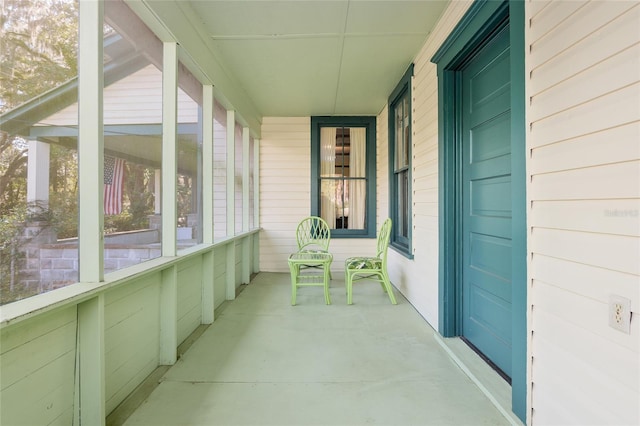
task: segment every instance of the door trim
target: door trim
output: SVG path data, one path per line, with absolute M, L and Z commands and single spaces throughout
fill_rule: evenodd
M 459 126 L 460 74 L 458 70 L 473 53 L 482 46 L 484 41 L 507 23 L 510 25 L 511 71 L 512 209 L 512 242 L 513 246 L 512 279 L 512 410 L 522 421 L 526 423 L 527 391 L 527 344 L 526 197 L 525 96 L 525 81 L 524 4 L 518 0 L 491 1 L 477 0 L 470 8 L 431 60 L 438 68 L 439 192 L 439 333 L 445 337 L 459 336 L 462 332 L 461 285 L 461 269 L 457 261 L 461 256 L 461 245 L 459 232 L 462 218 L 458 202 L 461 198 L 461 156 L 459 151 L 461 132 Z

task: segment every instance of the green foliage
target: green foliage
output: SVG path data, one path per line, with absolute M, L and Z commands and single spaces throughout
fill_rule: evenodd
M 66 0 L 4 0 L 0 20 L 0 37 L 2 44 L 0 51 L 0 113 L 12 108 L 30 99 L 51 89 L 77 75 L 78 2 Z

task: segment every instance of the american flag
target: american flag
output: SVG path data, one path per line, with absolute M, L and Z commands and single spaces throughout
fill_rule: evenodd
M 104 214 L 109 215 L 113 215 L 121 213 L 122 209 L 122 196 L 124 169 L 124 160 L 117 158 L 108 156 L 104 156 Z

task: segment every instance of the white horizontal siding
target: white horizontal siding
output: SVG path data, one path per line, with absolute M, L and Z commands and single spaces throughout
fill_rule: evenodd
M 640 306 L 640 114 L 640 5 L 636 2 L 531 2 L 527 5 L 526 34 L 529 52 L 527 56 L 528 128 L 529 265 L 530 337 L 529 341 L 532 424 L 640 424 L 640 328 L 636 322 Z M 609 297 L 612 293 L 631 299 L 633 315 L 630 334 L 622 333 L 608 326 Z
M 202 305 L 202 258 L 199 256 L 187 262 L 182 263 L 178 268 L 177 276 L 178 288 L 178 301 L 177 299 L 178 315 L 177 329 L 178 337 L 178 344 L 182 343 L 201 323 Z
M 1 380 L 0 397 L 0 424 L 7 425 L 60 424 L 71 424 L 73 417 L 77 315 L 75 306 L 30 320 L 9 329 L 3 329 L 0 335 L 0 376 Z
M 158 352 L 160 331 L 158 321 L 159 315 L 160 285 L 160 274 L 154 274 L 142 279 L 134 281 L 129 285 L 120 287 L 106 293 L 105 298 L 105 347 L 106 411 L 110 412 L 144 380 L 157 366 L 159 362 Z
M 310 215 L 310 117 L 296 118 L 277 118 L 265 117 L 262 123 L 260 145 L 260 180 L 260 222 L 262 230 L 260 234 L 260 270 L 271 272 L 288 272 L 287 258 L 296 248 L 295 229 L 300 220 Z
M 434 328 L 438 328 L 438 243 L 439 239 L 438 210 L 438 99 L 437 66 L 431 62 L 432 56 L 448 36 L 472 3 L 468 1 L 457 1 L 450 3 L 422 48 L 414 60 L 414 76 L 412 80 L 412 215 L 412 239 L 414 259 L 409 259 L 390 248 L 389 253 L 389 274 L 392 282 Z M 378 180 L 384 182 L 385 191 L 377 194 L 388 210 L 388 148 L 388 112 L 386 107 L 378 117 L 378 154 L 386 164 L 379 166 Z M 387 217 L 388 213 L 381 210 L 378 215 Z
M 105 88 L 103 93 L 104 125 L 162 124 L 162 74 L 154 65 L 150 65 L 113 83 Z M 76 126 L 78 119 L 78 106 L 77 102 L 40 121 L 37 125 L 58 126 Z M 178 88 L 178 123 L 196 123 L 198 115 L 198 104 L 182 90 Z
M 311 161 L 310 146 L 311 126 L 309 117 L 297 118 L 288 117 L 282 118 L 268 117 L 263 119 L 260 143 L 260 222 L 262 230 L 260 234 L 260 270 L 272 272 L 289 272 L 287 260 L 290 254 L 297 249 L 295 233 L 297 225 L 302 219 L 310 215 L 311 195 L 310 169 Z M 330 243 L 330 250 L 334 258 L 331 268 L 336 279 L 343 279 L 339 275 L 344 269 L 344 260 L 348 257 L 356 255 L 373 255 L 375 251 L 375 239 L 339 239 L 333 238 Z M 386 181 L 386 177 L 378 173 L 376 179 Z

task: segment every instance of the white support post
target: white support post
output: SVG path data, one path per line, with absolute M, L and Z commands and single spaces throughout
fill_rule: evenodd
M 227 139 L 226 168 L 226 198 L 227 202 L 226 207 L 227 236 L 233 236 L 235 233 L 235 111 L 231 110 L 227 110 L 227 130 L 226 135 Z
M 27 169 L 27 203 L 30 213 L 36 214 L 48 209 L 49 195 L 49 173 L 50 151 L 50 144 L 34 140 L 28 140 L 28 146 Z
M 259 139 L 254 139 L 254 165 L 253 163 L 254 171 L 254 214 L 254 227 L 257 228 L 260 226 L 260 171 L 260 152 Z M 259 233 L 257 234 L 253 234 L 253 272 L 260 272 L 259 250 L 260 246 L 259 239 Z
M 158 215 L 161 214 L 162 204 L 161 205 L 162 195 L 162 188 L 161 184 L 162 180 L 162 169 L 155 169 L 154 172 L 154 214 Z
M 249 231 L 249 221 L 250 213 L 249 204 L 250 168 L 249 164 L 250 158 L 249 152 L 250 144 L 250 132 L 248 127 L 243 127 L 242 132 L 242 162 L 243 160 L 242 169 L 242 228 L 244 232 Z M 242 283 L 248 284 L 250 280 L 252 263 L 251 260 L 251 237 L 247 237 L 242 240 Z
M 214 263 L 214 251 L 213 249 L 203 254 L 202 259 L 203 280 L 202 285 L 202 324 L 210 324 L 214 322 L 215 301 L 214 282 L 215 282 L 214 277 L 215 268 Z
M 177 81 L 178 68 L 177 47 L 176 42 L 165 42 L 163 50 L 163 126 L 162 166 L 162 256 L 176 256 L 177 252 L 176 242 L 177 238 L 177 206 L 176 201 L 177 179 Z
M 203 85 L 203 146 L 202 150 L 203 154 L 203 243 L 208 244 L 212 244 L 214 239 L 214 215 L 213 211 L 214 203 L 214 188 L 213 184 L 214 174 L 213 168 L 214 156 L 213 148 L 214 146 L 214 105 L 213 86 L 209 85 Z M 214 296 L 214 260 L 213 249 L 203 255 L 203 259 L 202 266 L 203 270 L 202 291 L 202 324 L 211 324 L 214 320 L 215 301 Z
M 160 365 L 173 365 L 177 360 L 177 322 L 178 318 L 177 297 L 177 265 L 172 266 L 163 270 L 161 274 L 160 305 L 160 338 L 159 359 Z
M 235 111 L 227 110 L 227 132 L 226 181 L 226 204 L 227 236 L 233 236 L 235 233 Z M 232 241 L 227 246 L 226 269 L 226 291 L 226 296 L 227 300 L 234 300 L 236 291 L 236 280 L 235 276 L 236 266 L 236 254 L 235 249 L 236 243 Z
M 103 25 L 104 3 L 90 0 L 82 0 L 79 9 L 79 46 L 78 63 L 79 75 L 78 102 L 79 106 L 78 127 L 78 170 L 79 192 L 79 281 L 84 282 L 99 282 L 103 280 L 103 247 L 104 235 L 103 224 L 104 204 L 103 195 L 104 175 L 103 152 L 104 146 L 103 123 Z
M 77 305 L 78 332 L 77 337 L 77 354 L 76 358 L 77 368 L 77 380 L 78 404 L 76 416 L 79 424 L 104 425 L 106 416 L 105 410 L 105 388 L 105 362 L 104 355 L 105 351 L 104 334 L 105 325 L 104 314 L 104 293 Z
M 213 243 L 214 235 L 214 216 L 213 212 L 214 202 L 214 189 L 213 185 L 214 173 L 213 169 L 214 155 L 213 149 L 214 143 L 214 98 L 212 85 L 203 85 L 203 148 L 202 148 L 203 162 L 203 243 L 208 244 Z

